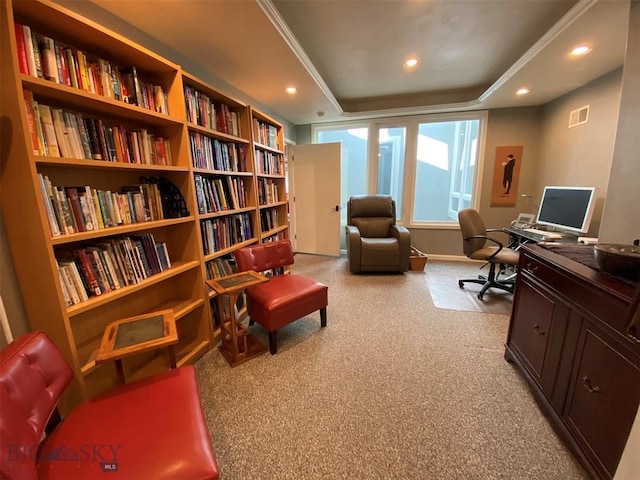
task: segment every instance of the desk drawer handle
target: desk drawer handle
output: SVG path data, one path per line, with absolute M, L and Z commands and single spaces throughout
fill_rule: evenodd
M 530 263 L 527 263 L 525 270 L 529 273 L 534 274 L 537 272 L 538 268 L 539 267 Z
M 589 393 L 600 393 L 601 391 L 600 387 L 598 386 L 593 386 L 592 387 L 590 378 L 586 375 L 582 377 L 583 383 L 583 385 Z
M 543 329 L 542 331 L 540 327 L 538 324 L 534 324 L 533 326 L 533 330 L 535 334 L 540 336 L 544 336 L 546 333 Z

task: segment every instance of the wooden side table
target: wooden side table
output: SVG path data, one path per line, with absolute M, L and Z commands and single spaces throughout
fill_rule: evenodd
M 106 328 L 95 361 L 99 363 L 114 360 L 119 384 L 125 384 L 125 377 L 122 359 L 126 357 L 160 348 L 168 348 L 171 368 L 176 368 L 176 355 L 173 347 L 179 340 L 177 333 L 173 310 L 162 310 L 119 320 L 109 323 Z
M 222 340 L 219 349 L 225 358 L 232 367 L 264 353 L 267 349 L 255 336 L 247 332 L 247 328 L 238 321 L 235 314 L 235 307 L 237 299 L 247 287 L 269 281 L 267 277 L 254 271 L 246 271 L 210 280 L 206 282 L 217 294 L 218 315 L 220 316 L 220 326 L 222 334 Z

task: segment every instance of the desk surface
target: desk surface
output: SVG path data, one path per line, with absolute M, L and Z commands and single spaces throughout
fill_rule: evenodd
M 541 242 L 550 243 L 563 243 L 576 244 L 578 241 L 578 237 L 573 235 L 559 238 L 549 238 L 539 234 L 525 231 L 525 230 L 512 227 L 505 227 L 503 231 L 518 238 L 521 243 L 543 243 Z M 524 238 L 525 242 L 521 242 Z

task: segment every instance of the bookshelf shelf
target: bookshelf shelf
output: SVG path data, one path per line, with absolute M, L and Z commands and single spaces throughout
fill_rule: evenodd
M 115 236 L 138 232 L 147 230 L 175 225 L 192 223 L 195 217 L 191 216 L 178 218 L 135 223 L 116 227 L 111 227 L 84 232 L 62 235 L 58 237 L 52 237 L 50 242 L 54 245 L 62 245 L 84 241 L 99 238 L 106 236 Z
M 171 173 L 175 172 L 180 173 L 185 173 L 189 171 L 188 167 L 169 165 L 163 165 L 141 164 L 113 162 L 101 160 L 85 159 L 80 159 L 64 157 L 49 157 L 35 156 L 35 162 L 39 165 L 50 165 L 60 167 L 96 169 L 134 170 L 141 173 L 148 172 L 153 172 L 157 174 L 163 172 Z
M 32 77 L 27 75 L 20 74 L 23 88 L 31 91 L 36 95 L 46 100 L 53 100 L 57 102 L 64 102 L 74 109 L 81 111 L 93 112 L 97 110 L 104 116 L 123 116 L 132 120 L 158 126 L 182 126 L 179 119 L 136 106 L 64 85 L 60 85 L 47 80 Z

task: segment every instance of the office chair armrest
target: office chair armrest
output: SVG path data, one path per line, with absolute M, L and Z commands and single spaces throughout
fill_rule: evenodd
M 484 239 L 495 243 L 499 246 L 498 250 L 488 257 L 487 256 L 487 260 L 488 260 L 494 257 L 504 248 L 504 244 L 501 242 L 495 239 L 485 235 L 477 235 L 473 236 L 464 238 L 465 242 L 466 240 L 477 239 Z

